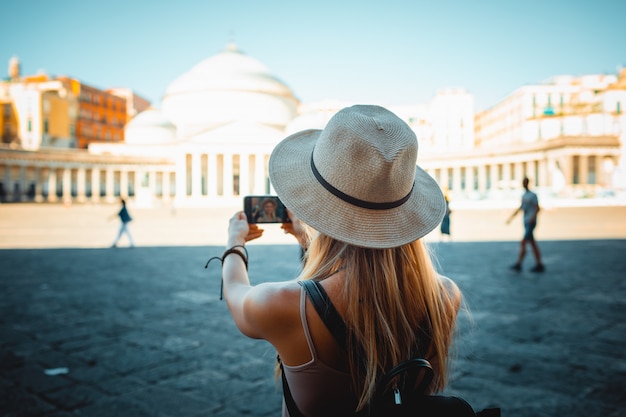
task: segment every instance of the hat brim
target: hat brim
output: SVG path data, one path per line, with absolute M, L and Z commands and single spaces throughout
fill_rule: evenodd
M 315 177 L 311 169 L 311 155 L 322 130 L 306 130 L 294 134 L 281 141 L 274 149 L 269 160 L 269 176 L 274 189 L 285 206 L 304 222 L 318 231 L 338 240 L 357 246 L 375 248 L 388 248 L 400 246 L 421 238 L 437 227 L 443 219 L 446 209 L 446 205 L 442 191 L 434 179 L 417 165 L 414 188 L 408 200 L 396 208 L 381 210 L 375 210 L 358 207 L 340 199 L 324 188 Z

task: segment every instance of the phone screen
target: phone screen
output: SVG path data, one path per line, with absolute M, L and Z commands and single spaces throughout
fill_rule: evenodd
M 244 211 L 250 224 L 263 223 L 277 223 L 290 222 L 290 220 L 286 208 L 277 196 L 265 195 L 260 196 L 244 196 Z

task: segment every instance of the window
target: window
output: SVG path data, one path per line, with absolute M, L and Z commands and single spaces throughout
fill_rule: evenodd
M 30 118 L 28 118 L 27 125 L 27 130 L 28 132 L 32 132 L 32 119 Z
M 49 133 L 49 121 L 46 117 L 46 119 L 44 119 L 44 133 L 47 134 Z

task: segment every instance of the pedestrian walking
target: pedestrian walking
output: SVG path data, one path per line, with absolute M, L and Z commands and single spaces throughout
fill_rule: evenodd
M 266 340 L 276 348 L 280 359 L 278 371 L 284 378 L 286 404 L 283 408 L 283 416 L 300 414 L 313 417 L 354 415 L 358 411 L 366 411 L 374 402 L 376 387 L 383 374 L 399 363 L 417 355 L 429 359 L 435 371 L 435 379 L 428 385 L 427 392 L 441 391 L 446 385 L 450 346 L 462 295 L 455 283 L 437 273 L 432 258 L 421 239 L 440 224 L 447 208 L 443 195 L 435 180 L 416 164 L 418 141 L 410 127 L 393 113 L 379 106 L 354 106 L 339 111 L 322 130 L 307 130 L 290 135 L 276 146 L 269 160 L 269 173 L 273 187 L 290 214 L 291 224 L 284 223 L 285 230 L 293 232 L 306 251 L 304 265 L 298 280 L 251 285 L 247 272 L 248 258 L 244 243 L 262 236 L 263 230 L 256 224 L 249 224 L 244 212 L 236 212 L 229 222 L 227 248 L 222 257 L 224 295 L 236 325 L 248 337 Z M 345 328 L 336 339 L 311 303 L 311 290 L 328 296 L 328 308 L 338 312 L 336 318 Z
M 545 267 L 541 259 L 541 254 L 534 236 L 534 232 L 537 222 L 537 218 L 540 208 L 537 195 L 529 189 L 529 180 L 526 176 L 522 182 L 525 191 L 521 199 L 521 205 L 512 214 L 505 223 L 509 224 L 520 211 L 523 211 L 523 216 L 524 234 L 520 244 L 520 249 L 517 262 L 510 267 L 516 271 L 522 271 L 522 263 L 526 253 L 526 246 L 530 244 L 536 261 L 535 267 L 531 268 L 531 272 L 545 272 Z
M 451 211 L 450 206 L 450 202 L 448 194 L 444 194 L 446 206 L 446 210 L 441 224 L 440 226 L 441 240 L 447 239 L 449 241 L 451 240 L 450 221 L 450 217 Z
M 132 236 L 128 227 L 128 223 L 132 221 L 132 218 L 129 213 L 127 209 L 125 200 L 121 199 L 122 206 L 119 212 L 110 217 L 112 219 L 119 216 L 120 222 L 120 227 L 117 236 L 112 245 L 112 247 L 116 247 L 119 241 L 123 234 L 126 234 L 130 244 L 130 247 L 135 247 L 134 242 Z

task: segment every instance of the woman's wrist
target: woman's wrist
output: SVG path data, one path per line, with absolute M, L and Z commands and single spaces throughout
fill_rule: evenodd
M 229 238 L 227 241 L 226 247 L 227 249 L 231 248 L 235 246 L 245 246 L 245 239 L 237 238 Z

